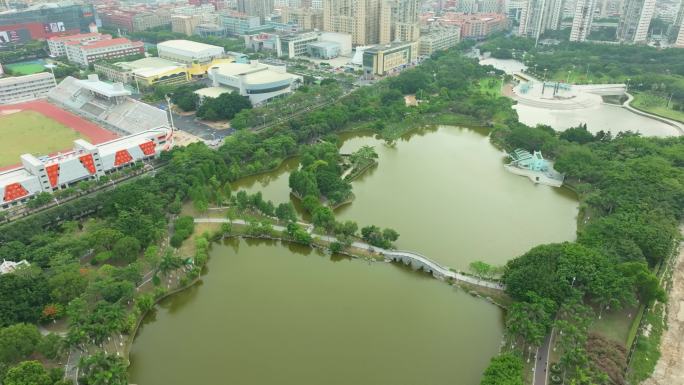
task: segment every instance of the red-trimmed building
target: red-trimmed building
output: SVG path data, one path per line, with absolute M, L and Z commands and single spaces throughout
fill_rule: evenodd
M 27 154 L 21 156 L 22 167 L 0 172 L 0 211 L 25 202 L 41 192 L 51 192 L 70 187 L 84 180 L 92 180 L 132 165 L 136 162 L 157 157 L 163 151 L 169 150 L 173 144 L 171 128 L 163 126 L 95 145 L 81 139 L 74 141 L 74 150 L 68 153 L 46 158 L 40 158 Z
M 67 55 L 66 48 L 66 44 L 74 42 L 85 43 L 102 40 L 107 40 L 112 39 L 112 36 L 107 34 L 93 33 L 78 33 L 80 34 L 61 36 L 56 36 L 52 37 L 47 40 L 51 56 L 58 57 Z
M 74 41 L 66 43 L 66 49 L 67 57 L 70 62 L 76 63 L 82 66 L 86 66 L 98 60 L 105 59 L 117 58 L 144 53 L 144 46 L 142 42 L 136 41 L 132 41 L 126 38 L 117 38 L 94 41 L 90 41 L 84 42 Z

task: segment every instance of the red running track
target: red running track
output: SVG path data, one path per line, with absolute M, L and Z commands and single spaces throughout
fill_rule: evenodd
M 86 120 L 78 116 L 64 110 L 43 100 L 38 100 L 17 104 L 0 106 L 0 111 L 5 110 L 32 110 L 40 113 L 60 123 L 77 131 L 85 136 L 92 144 L 97 144 L 116 139 L 118 136 L 112 132 L 102 128 L 97 125 Z
M 0 106 L 0 111 L 11 110 L 30 110 L 35 111 L 60 123 L 75 130 L 83 135 L 90 143 L 97 144 L 105 142 L 118 138 L 118 135 L 80 117 L 51 104 L 44 100 L 36 100 L 22 103 Z M 0 167 L 0 171 L 14 168 L 18 165 L 11 165 L 13 166 Z M 64 149 L 65 151 L 72 149 Z

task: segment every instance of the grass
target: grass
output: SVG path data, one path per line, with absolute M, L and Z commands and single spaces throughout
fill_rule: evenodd
M 19 163 L 19 156 L 28 153 L 40 156 L 65 150 L 71 149 L 73 140 L 83 137 L 80 133 L 35 111 L 22 111 L 0 117 L 0 135 L 3 139 L 0 143 L 0 167 L 8 166 Z
M 602 319 L 595 319 L 590 328 L 590 332 L 594 332 L 623 346 L 628 346 L 628 340 L 633 323 L 638 326 L 638 319 L 635 323 L 638 313 L 638 309 L 632 308 L 627 308 L 616 311 L 606 312 L 602 313 Z
M 628 376 L 630 383 L 636 384 L 646 379 L 651 375 L 660 356 L 660 340 L 665 328 L 665 324 L 663 320 L 665 309 L 665 305 L 659 302 L 648 312 L 644 315 L 645 319 L 644 326 L 652 325 L 649 334 L 647 337 L 642 333 L 637 336 L 636 347 L 630 365 Z
M 5 67 L 9 70 L 16 75 L 27 75 L 42 72 L 46 70 L 43 64 L 32 62 L 27 63 L 23 63 L 7 64 Z
M 484 94 L 495 96 L 501 96 L 501 91 L 502 83 L 500 78 L 492 77 L 484 78 L 479 81 L 479 90 Z
M 634 99 L 631 104 L 634 107 L 641 110 L 675 120 L 682 122 L 684 122 L 684 112 L 675 110 L 671 108 L 666 107 L 667 103 L 667 99 L 659 96 L 647 93 L 634 93 Z

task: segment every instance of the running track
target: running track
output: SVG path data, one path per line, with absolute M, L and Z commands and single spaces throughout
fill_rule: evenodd
M 97 144 L 109 141 L 117 138 L 118 136 L 112 132 L 105 129 L 76 115 L 62 109 L 43 100 L 33 101 L 9 105 L 0 106 L 0 111 L 13 110 L 30 110 L 35 111 L 79 132 L 91 143 Z M 18 165 L 11 165 L 13 166 L 0 167 L 0 171 L 14 168 Z M 65 150 L 71 150 L 70 148 Z

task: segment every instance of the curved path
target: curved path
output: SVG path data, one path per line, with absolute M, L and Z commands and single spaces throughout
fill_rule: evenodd
M 497 290 L 504 290 L 505 286 L 497 282 L 480 279 L 461 273 L 453 271 L 447 267 L 443 266 L 427 257 L 414 252 L 382 249 L 363 242 L 352 242 L 353 247 L 379 253 L 391 260 L 397 262 L 401 262 L 416 269 L 420 268 L 427 272 L 429 272 L 435 277 L 440 279 L 449 278 L 458 281 L 485 288 Z M 246 221 L 239 219 L 231 220 L 223 218 L 195 218 L 194 223 L 232 223 L 242 225 L 248 225 Z M 338 239 L 331 236 L 315 234 L 311 232 L 311 228 L 309 224 L 302 224 L 309 227 L 309 232 L 313 238 L 322 240 L 326 242 L 334 242 Z M 280 232 L 287 231 L 285 227 L 277 225 L 272 225 L 273 229 Z
M 684 124 L 674 120 L 650 113 L 643 111 L 632 106 L 631 103 L 635 97 L 629 93 L 624 93 L 629 97 L 622 105 L 622 107 L 634 113 L 657 120 L 674 127 L 678 130 L 680 135 L 684 134 Z

